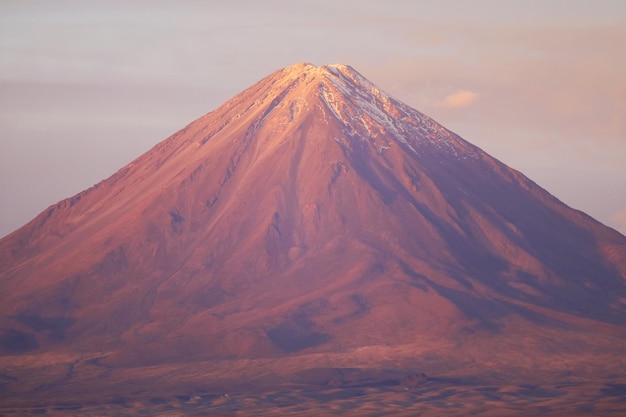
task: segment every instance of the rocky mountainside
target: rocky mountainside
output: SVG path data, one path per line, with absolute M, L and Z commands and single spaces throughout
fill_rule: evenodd
M 273 73 L 212 112 L 196 120 L 96 186 L 55 205 L 0 242 L 0 361 L 6 395 L 75 392 L 87 381 L 113 395 L 129 381 L 148 381 L 168 375 L 168 383 L 191 387 L 205 374 L 213 381 L 271 379 L 309 382 L 327 378 L 325 369 L 345 368 L 488 377 L 529 378 L 623 376 L 626 335 L 626 237 L 577 210 L 571 209 L 517 171 L 511 169 L 421 113 L 387 95 L 349 66 L 298 64 Z

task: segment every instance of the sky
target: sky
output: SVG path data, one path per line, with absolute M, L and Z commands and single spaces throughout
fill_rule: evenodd
M 210 111 L 275 70 L 301 61 L 321 65 L 335 63 L 349 64 L 388 93 L 431 117 L 508 165 L 524 173 L 563 202 L 626 234 L 626 2 L 622 0 L 508 0 L 438 1 L 400 0 L 323 0 L 300 2 L 282 0 L 178 1 L 147 0 L 71 1 L 1 0 L 0 9 L 0 237 L 18 228 L 49 206 L 99 182 L 193 120 Z

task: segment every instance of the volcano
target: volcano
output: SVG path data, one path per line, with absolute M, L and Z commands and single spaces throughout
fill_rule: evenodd
M 560 202 L 541 187 L 423 114 L 390 97 L 349 66 L 297 64 L 275 72 L 187 126 L 94 187 L 48 208 L 32 221 L 0 241 L 0 394 L 15 408 L 60 401 L 113 401 L 117 398 L 173 393 L 194 397 L 193 393 L 292 386 L 360 387 L 377 385 L 410 387 L 435 381 L 472 381 L 529 384 L 590 381 L 626 388 L 626 237 Z

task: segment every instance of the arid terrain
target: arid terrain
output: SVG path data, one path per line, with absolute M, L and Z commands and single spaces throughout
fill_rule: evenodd
M 310 390 L 292 387 L 288 389 L 255 394 L 251 393 L 204 393 L 136 398 L 131 400 L 121 397 L 109 403 L 91 404 L 66 402 L 52 405 L 48 403 L 33 404 L 23 408 L 4 407 L 0 411 L 6 416 L 31 416 L 36 415 L 59 416 L 83 415 L 104 416 L 166 416 L 171 417 L 194 416 L 282 416 L 286 415 L 353 416 L 377 416 L 386 415 L 409 416 L 524 416 L 528 415 L 557 416 L 619 416 L 626 412 L 625 396 L 626 388 L 623 384 L 611 384 L 601 385 L 576 383 L 553 385 L 477 385 L 434 382 L 420 387 L 386 386 L 379 387 L 359 386 L 352 388 L 333 388 Z
M 626 236 L 567 206 L 519 172 L 511 169 L 423 114 L 388 96 L 349 66 L 297 64 L 269 75 L 219 108 L 193 122 L 94 187 L 50 207 L 26 225 L 0 241 L 0 415 L 460 415 L 624 415 L 626 401 Z
M 302 370 L 302 365 L 318 364 L 320 358 L 296 357 L 269 360 L 240 360 L 171 365 L 108 371 L 91 369 L 89 363 L 78 363 L 75 367 L 76 376 L 67 374 L 59 379 L 51 360 L 28 375 L 30 383 L 39 386 L 27 395 L 6 397 L 0 408 L 0 415 L 11 416 L 38 415 L 61 416 L 131 416 L 135 415 L 190 416 L 212 415 L 229 416 L 333 415 L 373 416 L 384 415 L 519 416 L 524 415 L 575 416 L 622 415 L 626 410 L 626 385 L 620 376 L 606 378 L 606 371 L 598 370 L 597 379 L 577 376 L 577 369 L 555 375 L 550 372 L 562 368 L 564 364 L 535 363 L 538 367 L 536 374 L 508 379 L 495 372 L 461 376 L 472 368 L 456 372 L 455 366 L 462 368 L 468 365 L 451 363 L 446 371 L 447 377 L 435 377 L 403 367 L 390 357 L 385 364 L 394 369 L 366 368 L 311 368 Z M 363 366 L 370 359 L 374 364 L 381 355 L 403 354 L 397 348 L 382 352 L 378 349 L 369 349 L 337 355 L 336 360 Z M 444 368 L 436 361 L 427 358 L 419 368 L 437 372 Z M 602 360 L 590 360 L 589 365 L 601 364 Z M 100 378 L 105 378 L 109 383 L 103 386 Z

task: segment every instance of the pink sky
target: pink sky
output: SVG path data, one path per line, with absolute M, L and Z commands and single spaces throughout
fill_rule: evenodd
M 305 2 L 271 1 L 123 1 L 96 2 L 62 1 L 4 1 L 0 8 L 0 237 L 12 231 L 52 204 L 97 183 L 192 120 L 214 108 L 274 70 L 298 62 L 349 64 L 389 93 L 430 116 L 515 169 L 521 171 L 569 205 L 582 210 L 626 234 L 626 30 L 626 1 L 439 1 L 327 1 Z

